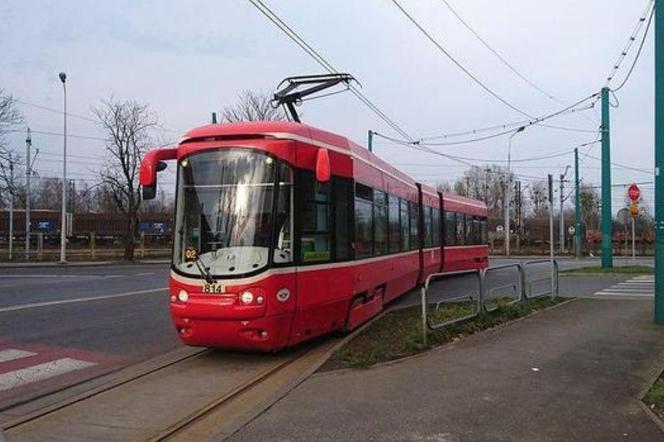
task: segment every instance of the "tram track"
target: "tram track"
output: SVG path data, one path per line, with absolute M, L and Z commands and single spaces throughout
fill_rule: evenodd
M 319 367 L 338 343 L 339 339 L 327 338 L 322 340 L 276 354 L 249 354 L 225 353 L 209 349 L 198 350 L 192 349 L 185 355 L 129 373 L 124 373 L 85 391 L 41 407 L 35 406 L 33 411 L 2 424 L 6 437 L 12 441 L 101 439 L 106 440 L 138 440 L 143 441 L 224 439 L 232 434 L 303 381 Z

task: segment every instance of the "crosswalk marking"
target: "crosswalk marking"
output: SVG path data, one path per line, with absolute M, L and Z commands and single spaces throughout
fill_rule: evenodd
M 28 367 L 0 374 L 0 392 L 22 386 L 31 383 L 47 379 L 73 371 L 79 370 L 96 365 L 96 363 L 70 358 L 59 359 Z
M 632 278 L 626 281 L 621 282 L 597 292 L 593 295 L 604 296 L 618 296 L 625 297 L 648 298 L 652 298 L 654 295 L 654 275 L 640 275 Z
M 16 349 L 8 349 L 0 351 L 0 363 L 6 362 L 18 359 L 33 356 L 37 354 L 32 352 Z

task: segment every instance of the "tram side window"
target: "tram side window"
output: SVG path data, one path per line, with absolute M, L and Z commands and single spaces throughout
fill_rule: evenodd
M 407 200 L 400 199 L 401 227 L 401 251 L 405 251 L 410 250 L 410 222 L 409 205 Z
M 355 187 L 355 258 L 365 258 L 373 255 L 373 189 L 358 183 Z
M 458 246 L 465 245 L 466 243 L 466 237 L 465 216 L 460 213 L 456 213 L 456 240 L 455 244 Z
M 437 208 L 432 208 L 432 224 L 433 234 L 432 236 L 433 246 L 437 246 L 437 247 L 441 245 L 440 238 L 441 240 L 440 210 Z
M 394 253 L 399 252 L 400 248 L 401 235 L 400 222 L 400 217 L 399 198 L 389 194 L 388 206 L 389 208 L 388 212 L 389 224 L 388 231 L 389 253 Z
M 335 222 L 334 229 L 335 260 L 340 261 L 346 260 L 350 258 L 350 207 L 352 196 L 352 181 L 342 178 L 334 178 L 333 184 L 334 204 L 334 218 Z
M 456 245 L 456 212 L 444 212 L 445 222 L 445 246 L 452 246 Z
M 418 204 L 413 202 L 409 202 L 410 214 L 410 249 L 415 250 L 419 248 L 419 227 L 418 229 L 419 209 Z
M 480 221 L 480 240 L 482 245 L 484 245 L 488 244 L 488 222 L 486 217 L 482 217 Z
M 425 243 L 425 247 L 429 248 L 433 246 L 433 236 L 431 207 L 427 207 L 425 206 L 423 211 L 424 211 Z
M 473 245 L 478 245 L 482 243 L 480 239 L 480 217 L 478 216 L 473 216 L 473 224 L 472 233 Z
M 330 228 L 331 221 L 330 198 L 330 183 L 321 183 L 314 179 L 313 173 L 306 171 L 303 174 L 303 187 L 302 185 L 303 199 L 302 232 L 300 243 L 302 262 L 306 263 L 328 261 L 331 259 L 331 251 Z
M 388 247 L 387 239 L 388 225 L 388 218 L 387 195 L 383 192 L 376 190 L 373 191 L 374 201 L 374 251 L 374 255 L 383 255 L 387 253 Z

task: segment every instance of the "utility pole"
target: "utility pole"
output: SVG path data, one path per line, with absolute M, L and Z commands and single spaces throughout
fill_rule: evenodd
M 565 253 L 565 236 L 564 203 L 564 183 L 565 175 L 561 173 L 559 186 L 560 193 L 559 197 L 560 201 L 559 224 L 559 229 L 560 253 L 563 254 Z
M 575 173 L 575 255 L 577 259 L 580 258 L 581 252 L 581 215 L 580 192 L 580 184 L 579 157 L 578 148 L 575 148 L 574 151 Z
M 602 169 L 602 188 L 601 195 L 602 199 L 601 220 L 602 239 L 601 248 L 601 254 L 602 268 L 613 268 L 613 242 L 612 219 L 611 190 L 611 159 L 610 152 L 611 148 L 610 137 L 610 118 L 609 87 L 604 87 L 601 92 L 602 110 Z
M 373 137 L 374 133 L 372 130 L 368 130 L 368 148 L 369 152 L 373 152 Z
M 8 253 L 8 257 L 11 261 L 13 257 L 13 244 L 14 230 L 13 226 L 14 222 L 14 211 L 15 197 L 14 174 L 14 157 L 10 154 L 9 158 L 9 162 L 10 184 L 9 183 L 10 191 L 9 189 L 10 197 L 9 220 L 9 230 Z
M 548 190 L 549 212 L 549 227 L 550 249 L 551 282 L 551 296 L 555 298 L 555 284 L 554 259 L 554 222 L 553 209 L 554 205 L 553 192 L 553 175 L 549 173 L 548 178 Z
M 512 179 L 511 170 L 511 154 L 512 138 L 519 133 L 525 131 L 525 126 L 521 126 L 510 135 L 508 142 L 507 172 L 504 200 L 505 209 L 504 212 L 505 234 L 505 254 L 508 258 L 510 255 L 510 241 L 511 237 L 510 218 L 511 194 Z
M 516 211 L 516 221 L 517 225 L 515 230 L 517 234 L 516 239 L 517 247 L 517 251 L 520 252 L 520 248 L 521 244 L 520 243 L 522 233 L 522 196 L 521 181 L 518 181 L 515 183 L 516 187 L 516 199 L 515 203 Z
M 664 325 L 664 45 L 664 6 L 662 0 L 656 0 L 655 7 L 655 108 L 655 228 L 656 232 L 655 253 L 655 323 Z
M 565 247 L 565 230 L 564 207 L 564 203 L 565 199 L 564 194 L 564 188 L 565 178 L 567 173 L 569 169 L 569 164 L 565 169 L 564 173 L 560 175 L 560 204 L 559 221 L 560 253 L 563 254 L 566 252 Z
M 31 185 L 32 165 L 31 148 L 32 144 L 31 137 L 31 131 L 29 127 L 27 128 L 26 147 L 26 191 L 25 214 L 25 260 L 29 262 L 30 244 L 30 232 L 31 222 L 30 218 L 31 200 Z

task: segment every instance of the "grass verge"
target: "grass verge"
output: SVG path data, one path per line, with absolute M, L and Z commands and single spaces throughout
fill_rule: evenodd
M 650 408 L 660 419 L 664 420 L 664 374 L 657 379 L 657 380 L 646 394 L 643 399 L 644 404 Z
M 509 305 L 504 302 L 498 304 L 497 309 L 469 320 L 434 331 L 430 331 L 428 337 L 428 345 L 423 345 L 421 327 L 421 306 L 407 308 L 390 312 L 372 324 L 335 352 L 325 364 L 321 367 L 320 371 L 327 371 L 345 368 L 367 368 L 377 363 L 398 359 L 417 354 L 460 338 L 527 315 L 537 310 L 545 309 L 570 298 L 558 298 L 554 300 L 548 297 L 529 300 L 525 302 Z M 472 312 L 470 304 L 456 303 L 447 305 L 432 314 L 434 323 L 463 317 Z
M 559 273 L 574 274 L 644 274 L 650 274 L 654 273 L 654 268 L 646 266 L 635 265 L 633 266 L 620 266 L 607 269 L 597 266 L 583 267 L 575 269 L 564 270 Z

